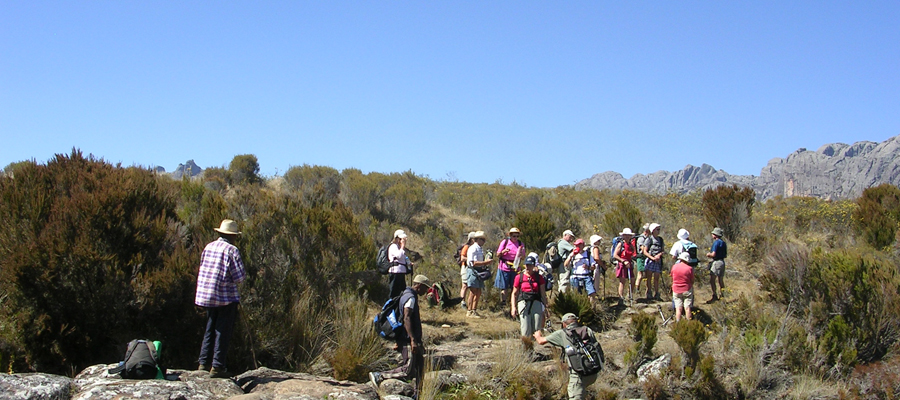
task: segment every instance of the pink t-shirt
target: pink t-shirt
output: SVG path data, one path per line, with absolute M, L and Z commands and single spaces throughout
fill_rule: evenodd
M 672 281 L 673 279 L 672 289 L 673 293 L 684 293 L 692 289 L 692 286 L 694 278 L 694 272 L 692 267 L 681 260 L 672 267 L 671 271 Z
M 500 244 L 496 253 L 500 259 L 500 260 L 504 261 L 513 262 L 515 259 L 522 244 L 511 239 L 504 239 Z M 499 263 L 499 269 L 502 271 L 513 271 L 506 263 Z M 501 253 L 505 249 L 509 249 L 508 253 L 504 255 Z

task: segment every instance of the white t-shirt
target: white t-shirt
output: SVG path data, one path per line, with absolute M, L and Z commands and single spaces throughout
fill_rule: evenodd
M 404 308 L 409 309 L 413 309 L 415 306 L 416 298 L 417 297 L 413 296 L 404 304 Z
M 675 258 L 677 258 L 684 250 L 684 243 L 693 243 L 688 240 L 679 239 L 679 240 L 674 243 L 673 244 L 669 253 L 671 255 Z
M 405 254 L 405 250 L 400 248 L 398 244 L 392 243 L 388 250 L 388 258 L 392 263 L 396 262 L 401 264 L 391 266 L 388 273 L 395 274 L 404 274 L 408 273 L 407 266 L 408 260 Z
M 573 254 L 572 269 L 572 274 L 580 276 L 591 276 L 591 271 L 589 270 L 590 264 L 590 257 L 588 251 L 590 250 L 585 250 L 580 253 Z
M 473 267 L 473 262 L 478 261 L 484 261 L 484 254 L 483 249 L 478 243 L 474 243 L 469 246 L 467 253 L 467 264 L 469 267 Z

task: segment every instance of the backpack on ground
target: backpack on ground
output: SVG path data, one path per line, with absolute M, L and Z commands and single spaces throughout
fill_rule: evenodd
M 148 340 L 133 340 L 127 344 L 124 360 L 120 362 L 118 366 L 107 371 L 111 375 L 118 374 L 125 379 L 164 379 L 165 372 L 165 368 L 161 367 L 159 360 L 160 342 L 152 342 Z
M 698 247 L 693 242 L 687 241 L 689 242 L 682 242 L 683 251 L 688 253 L 691 259 L 686 263 L 692 267 L 695 267 L 699 265 L 699 260 L 697 256 L 698 251 Z
M 567 328 L 565 331 L 568 338 L 572 344 L 565 349 L 568 364 L 572 370 L 581 376 L 593 375 L 601 371 L 605 360 L 602 348 L 594 336 L 590 332 L 587 327 L 581 327 L 571 329 Z
M 448 291 L 442 283 L 438 282 L 432 285 L 428 290 L 426 294 L 426 299 L 431 307 L 440 306 L 442 309 L 446 307 L 446 302 L 449 298 L 448 297 Z
M 380 312 L 376 314 L 373 321 L 375 329 L 383 339 L 394 340 L 397 336 L 396 332 L 403 326 L 403 317 L 399 306 L 402 294 L 388 300 L 383 306 Z
M 377 270 L 379 274 L 385 275 L 388 274 L 390 269 L 392 265 L 388 257 L 388 250 L 390 245 L 385 245 L 380 248 L 377 254 L 376 259 Z
M 544 262 L 549 264 L 554 271 L 558 270 L 564 260 L 562 258 L 559 251 L 558 246 L 558 241 L 554 241 L 546 244 L 546 249 Z

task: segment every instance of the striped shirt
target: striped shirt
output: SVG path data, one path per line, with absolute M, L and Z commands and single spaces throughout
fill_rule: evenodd
M 246 275 L 243 263 L 238 248 L 223 238 L 219 239 L 208 244 L 202 252 L 195 299 L 195 304 L 202 307 L 216 307 L 223 306 L 240 301 L 237 284 L 243 281 Z

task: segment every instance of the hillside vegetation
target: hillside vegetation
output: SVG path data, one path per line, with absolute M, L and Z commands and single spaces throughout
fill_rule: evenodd
M 900 373 L 894 360 L 900 331 L 900 246 L 900 188 L 888 185 L 867 189 L 859 199 L 842 201 L 779 197 L 756 203 L 752 190 L 729 186 L 683 194 L 658 195 L 615 190 L 536 189 L 514 184 L 478 184 L 436 181 L 409 172 L 384 174 L 306 165 L 290 168 L 282 177 L 262 178 L 255 155 L 237 155 L 228 167 L 206 169 L 202 179 L 173 180 L 144 169 L 114 165 L 72 151 L 41 164 L 23 162 L 9 165 L 0 179 L 0 367 L 4 371 L 36 371 L 71 374 L 89 365 L 120 360 L 124 344 L 138 336 L 163 340 L 169 368 L 194 368 L 205 317 L 192 305 L 199 255 L 223 217 L 238 220 L 244 236 L 238 241 L 249 275 L 241 288 L 242 304 L 230 357 L 232 369 L 243 370 L 259 366 L 294 371 L 327 371 L 340 379 L 364 381 L 366 372 L 389 365 L 390 353 L 369 326 L 372 312 L 386 299 L 386 281 L 374 272 L 374 254 L 396 229 L 406 229 L 417 271 L 458 290 L 459 271 L 451 258 L 468 231 L 484 230 L 494 248 L 511 226 L 521 228 L 527 249 L 540 252 L 566 228 L 585 238 L 596 233 L 608 240 L 625 227 L 637 230 L 643 222 L 661 223 L 663 236 L 670 245 L 678 228 L 687 228 L 701 248 L 709 248 L 708 232 L 715 226 L 725 227 L 729 244 L 728 282 L 741 281 L 749 289 L 723 303 L 705 308 L 705 322 L 680 323 L 668 331 L 683 353 L 663 380 L 639 385 L 629 373 L 637 362 L 655 355 L 656 316 L 625 319 L 637 345 L 628 356 L 617 354 L 622 382 L 594 392 L 595 397 L 614 397 L 628 386 L 642 388 L 638 396 L 665 398 L 688 393 L 693 397 L 761 397 L 790 383 L 815 382 L 834 389 L 833 396 L 895 397 Z M 548 390 L 509 375 L 505 388 L 520 388 L 523 398 L 556 398 Z M 604 321 L 602 304 L 598 309 L 597 330 L 610 330 L 617 321 Z M 459 386 L 441 398 L 478 398 Z M 497 294 L 487 291 L 485 303 L 497 303 Z

